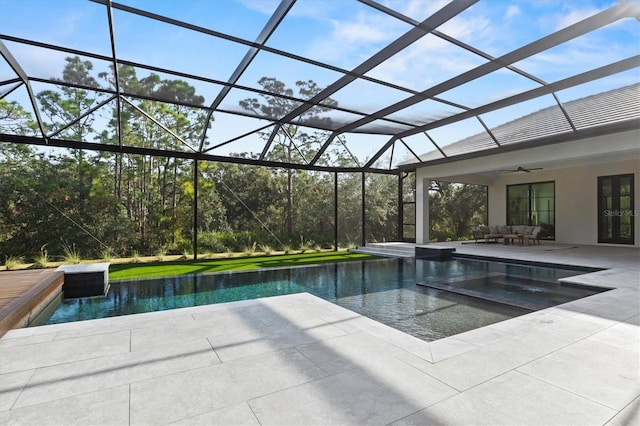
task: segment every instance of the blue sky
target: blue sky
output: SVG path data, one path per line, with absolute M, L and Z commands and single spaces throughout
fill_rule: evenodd
M 267 46 L 350 70 L 410 29 L 409 25 L 357 2 L 342 0 L 299 0 L 268 42 Z M 487 0 L 479 2 L 437 30 L 497 57 L 563 28 L 615 4 L 617 0 L 577 0 L 564 2 L 555 0 Z M 226 81 L 247 50 L 245 46 L 115 10 L 116 47 L 119 58 Z M 111 49 L 104 6 L 84 0 L 0 0 L 0 33 L 107 55 Z M 636 19 L 626 19 L 560 46 L 532 57 L 514 65 L 550 83 L 636 54 L 640 52 L 640 25 Z M 146 10 L 251 41 L 255 39 L 280 2 L 272 0 L 120 0 L 122 4 Z M 369 72 L 367 76 L 420 91 L 486 62 L 482 58 L 429 34 Z M 264 76 L 275 76 L 292 88 L 297 80 L 313 80 L 323 87 L 340 78 L 338 73 L 262 51 L 239 81 L 243 86 L 258 87 L 257 81 Z M 537 87 L 536 83 L 508 70 L 500 70 L 439 96 L 471 107 Z M 371 112 L 407 97 L 406 93 L 368 82 L 358 82 L 339 91 L 333 97 L 341 106 Z M 40 77 L 60 76 L 67 55 L 5 42 L 29 75 Z M 557 94 L 564 101 L 639 81 L 638 69 Z M 380 3 L 421 22 L 447 3 L 442 1 L 412 0 L 387 0 Z M 229 116 L 218 115 L 210 137 L 217 143 L 262 125 Z M 429 100 L 397 114 L 393 118 L 422 121 L 448 115 L 460 110 Z M 553 104 L 552 97 L 545 97 L 489 115 L 485 117 L 490 127 Z M 443 145 L 475 132 L 478 121 L 454 126 L 434 133 Z M 349 136 L 348 141 L 363 158 L 386 141 L 387 137 Z M 221 89 L 218 85 L 190 81 L 209 104 Z M 238 101 L 252 95 L 248 92 L 232 91 L 222 106 L 236 110 Z M 95 72 L 108 71 L 109 63 L 93 60 Z M 11 72 L 3 62 L 0 66 L 0 80 L 11 78 Z M 224 149 L 229 151 L 255 143 L 245 140 Z M 418 141 L 415 149 L 422 152 L 426 150 Z

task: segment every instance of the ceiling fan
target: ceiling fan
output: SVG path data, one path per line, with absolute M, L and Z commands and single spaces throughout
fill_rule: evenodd
M 520 166 L 519 165 L 516 169 L 506 170 L 501 170 L 501 172 L 509 173 L 520 172 L 524 172 L 528 173 L 534 170 L 540 170 L 544 169 L 540 167 L 536 168 L 527 168 Z

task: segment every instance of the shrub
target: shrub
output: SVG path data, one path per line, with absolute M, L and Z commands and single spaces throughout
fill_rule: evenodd
M 113 257 L 111 250 L 107 248 L 105 248 L 101 253 L 101 259 L 107 262 L 111 261 Z
M 340 248 L 347 249 L 352 249 L 357 247 L 356 243 L 353 241 L 348 241 L 345 243 L 343 243 L 345 242 L 339 243 L 338 251 Z
M 5 266 L 7 270 L 11 270 L 16 269 L 16 268 L 19 264 L 23 263 L 23 258 L 18 256 L 9 256 L 5 258 Z
M 244 251 L 243 251 L 246 256 L 252 256 L 254 253 L 255 255 L 256 248 L 256 244 L 254 241 L 252 244 L 245 247 Z
M 299 247 L 300 253 L 304 253 L 312 248 L 314 241 L 311 240 L 307 241 L 306 242 L 302 236 L 300 238 L 300 245 Z
M 213 232 L 200 232 L 198 238 L 198 242 L 199 248 L 207 253 L 211 252 L 216 253 L 223 253 L 225 250 L 225 246 L 218 236 L 219 233 Z
M 163 248 L 166 255 L 181 255 L 187 252 L 193 251 L 193 240 L 185 237 L 179 233 L 178 233 L 173 236 L 173 242 L 159 247 Z
M 45 268 L 49 262 L 49 258 L 47 250 L 45 248 L 46 244 L 41 247 L 39 255 L 34 256 L 34 267 L 39 268 Z
M 260 250 L 267 255 L 270 255 L 273 251 L 273 249 L 268 245 L 262 244 L 264 245 L 260 245 Z
M 161 262 L 165 260 L 165 255 L 166 257 L 167 252 L 163 247 L 156 252 L 156 256 L 157 260 Z
M 77 264 L 81 262 L 81 258 L 79 250 L 76 249 L 75 244 L 73 244 L 70 246 L 67 244 L 63 244 L 63 259 L 64 263 L 69 264 Z

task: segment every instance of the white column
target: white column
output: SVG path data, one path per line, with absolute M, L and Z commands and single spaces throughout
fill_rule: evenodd
M 416 179 L 416 244 L 429 244 L 429 232 L 430 228 L 429 223 L 429 194 L 430 180 L 426 179 L 422 179 L 417 176 Z

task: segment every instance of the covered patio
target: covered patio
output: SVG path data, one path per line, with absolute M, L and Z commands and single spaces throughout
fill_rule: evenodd
M 533 143 L 520 143 L 475 151 L 474 148 L 484 136 L 480 133 L 454 143 L 448 147 L 465 153 L 455 157 L 434 159 L 434 151 L 423 154 L 420 161 L 407 161 L 401 168 L 416 167 L 416 242 L 423 244 L 430 241 L 429 194 L 430 182 L 434 180 L 487 186 L 488 225 L 495 227 L 517 225 L 543 226 L 545 230 L 544 239 L 569 244 L 616 244 L 640 246 L 640 226 L 636 226 L 640 196 L 640 132 L 635 119 L 629 122 L 633 127 L 605 134 L 592 134 L 587 137 L 569 140 L 566 134 L 541 139 Z M 607 96 L 620 95 L 620 109 L 628 112 L 635 109 L 635 104 L 640 97 L 640 86 L 636 84 L 607 94 L 601 94 L 573 101 L 569 106 L 576 121 L 609 121 L 611 116 L 603 113 Z M 501 134 L 517 137 L 523 133 L 547 132 L 551 108 L 518 118 L 495 129 Z

